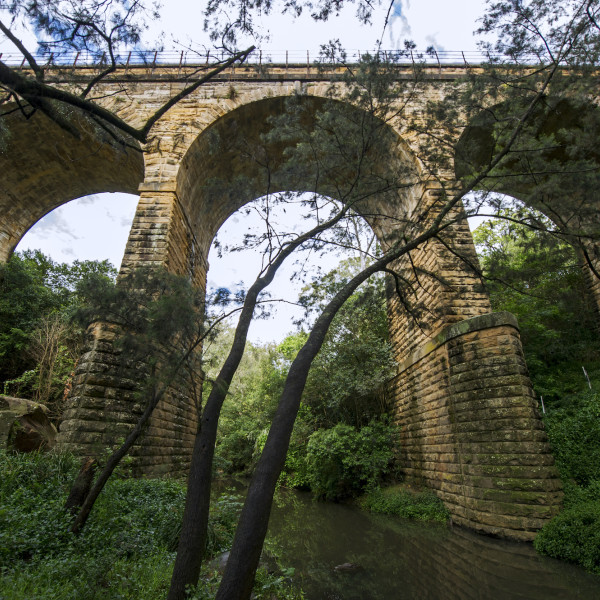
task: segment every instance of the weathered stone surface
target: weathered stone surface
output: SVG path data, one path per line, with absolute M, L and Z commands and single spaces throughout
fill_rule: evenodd
M 56 445 L 57 430 L 47 417 L 48 409 L 44 405 L 28 400 L 0 395 L 0 447 L 17 452 L 31 452 L 37 450 L 50 450 Z

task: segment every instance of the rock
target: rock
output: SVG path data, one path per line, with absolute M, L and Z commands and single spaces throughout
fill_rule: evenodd
M 362 568 L 359 564 L 347 562 L 336 566 L 333 569 L 334 571 L 339 572 L 350 572 L 359 570 Z
M 48 409 L 43 405 L 30 400 L 23 399 L 6 396 L 0 396 L 0 448 L 18 452 L 31 452 L 37 450 L 49 450 L 55 446 L 57 434 L 57 430 L 48 418 Z
M 220 573 L 224 573 L 230 553 L 231 552 L 227 551 L 221 554 L 214 559 L 211 563 Z

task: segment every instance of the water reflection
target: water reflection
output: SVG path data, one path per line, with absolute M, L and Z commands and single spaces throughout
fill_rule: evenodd
M 399 519 L 365 513 L 348 506 L 313 502 L 308 494 L 281 490 L 270 522 L 269 539 L 281 548 L 283 563 L 295 567 L 297 580 L 305 591 L 307 600 L 489 600 L 520 599 L 526 600 L 600 599 L 600 578 L 573 566 L 537 555 L 530 545 L 497 540 L 458 528 L 449 529 L 444 526 L 416 524 Z M 335 571 L 333 567 L 344 563 L 354 563 L 360 567 L 350 571 Z

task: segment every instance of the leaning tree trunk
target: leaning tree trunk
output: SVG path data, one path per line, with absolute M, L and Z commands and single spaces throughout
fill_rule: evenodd
M 256 570 L 258 566 L 267 529 L 274 494 L 279 476 L 284 465 L 291 435 L 300 405 L 301 398 L 312 362 L 321 347 L 330 324 L 338 310 L 359 285 L 378 269 L 368 268 L 350 281 L 334 298 L 327 306 L 315 324 L 306 342 L 291 365 L 280 401 L 269 431 L 266 443 L 252 478 L 223 578 L 215 600 L 247 600 L 251 594 Z
M 148 403 L 143 413 L 133 429 L 129 434 L 122 445 L 112 453 L 97 479 L 87 495 L 74 521 L 71 526 L 71 531 L 76 534 L 79 534 L 85 525 L 93 507 L 99 495 L 110 477 L 120 462 L 124 458 L 143 432 L 154 409 L 164 394 L 165 387 L 161 391 L 154 393 L 152 398 Z M 77 485 L 78 478 L 77 477 L 73 487 Z
M 348 205 L 333 217 L 287 244 L 268 267 L 263 276 L 258 278 L 249 289 L 244 302 L 231 350 L 214 384 L 203 411 L 194 445 L 188 480 L 188 487 L 179 544 L 167 600 L 183 600 L 186 595 L 186 587 L 197 585 L 207 540 L 212 475 L 212 468 L 219 416 L 232 379 L 243 356 L 248 332 L 259 295 L 272 281 L 279 268 L 295 249 L 342 219 L 350 209 Z
M 266 443 L 251 481 L 222 581 L 215 600 L 249 600 L 251 593 L 267 530 L 273 498 L 278 478 L 284 465 L 295 420 L 300 406 L 301 398 L 312 362 L 320 349 L 333 318 L 344 303 L 357 288 L 373 274 L 386 268 L 389 263 L 412 250 L 439 230 L 440 216 L 431 227 L 412 241 L 393 249 L 358 274 L 343 287 L 329 303 L 317 320 L 306 342 L 291 365 L 280 401 L 268 435 Z

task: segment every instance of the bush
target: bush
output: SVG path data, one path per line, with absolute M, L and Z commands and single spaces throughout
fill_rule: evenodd
M 75 536 L 68 531 L 72 516 L 63 508 L 67 493 L 79 467 L 79 461 L 75 457 L 55 453 L 14 455 L 0 450 L 0 599 L 5 600 L 143 600 L 165 597 L 168 590 L 184 505 L 185 487 L 180 481 L 111 478 L 99 498 L 81 535 Z M 242 503 L 240 497 L 227 492 L 212 503 L 209 524 L 208 556 L 213 556 L 230 548 Z M 256 598 L 280 598 L 284 600 L 299 600 L 303 597 L 279 574 L 259 573 L 255 590 Z M 210 600 L 218 587 L 219 577 L 205 565 L 194 598 Z
M 544 419 L 553 453 L 562 478 L 565 494 L 563 511 L 543 527 L 534 540 L 535 548 L 541 553 L 581 565 L 589 571 L 600 574 L 600 396 L 590 391 L 561 401 L 561 408 L 550 409 Z
M 374 421 L 359 430 L 351 426 L 341 423 L 330 429 L 317 430 L 310 436 L 307 447 L 307 468 L 309 485 L 316 496 L 331 500 L 338 500 L 359 495 L 366 489 L 376 486 L 390 469 L 393 458 L 392 449 L 395 429 L 385 421 Z
M 600 480 L 600 398 L 596 393 L 588 392 L 572 398 L 569 406 L 549 411 L 544 420 L 555 459 L 563 479 L 573 479 L 579 484 L 585 486 L 593 480 Z
M 534 540 L 534 545 L 537 551 L 544 554 L 581 565 L 590 572 L 600 574 L 600 494 L 596 499 L 581 502 L 566 508 L 558 515 L 543 527 Z M 599 484 L 596 489 L 600 489 Z
M 422 521 L 433 521 L 446 522 L 450 517 L 449 513 L 442 501 L 429 491 L 416 493 L 393 487 L 384 489 L 377 489 L 370 492 L 361 499 L 360 503 L 362 507 L 372 512 L 398 516 L 404 518 Z

